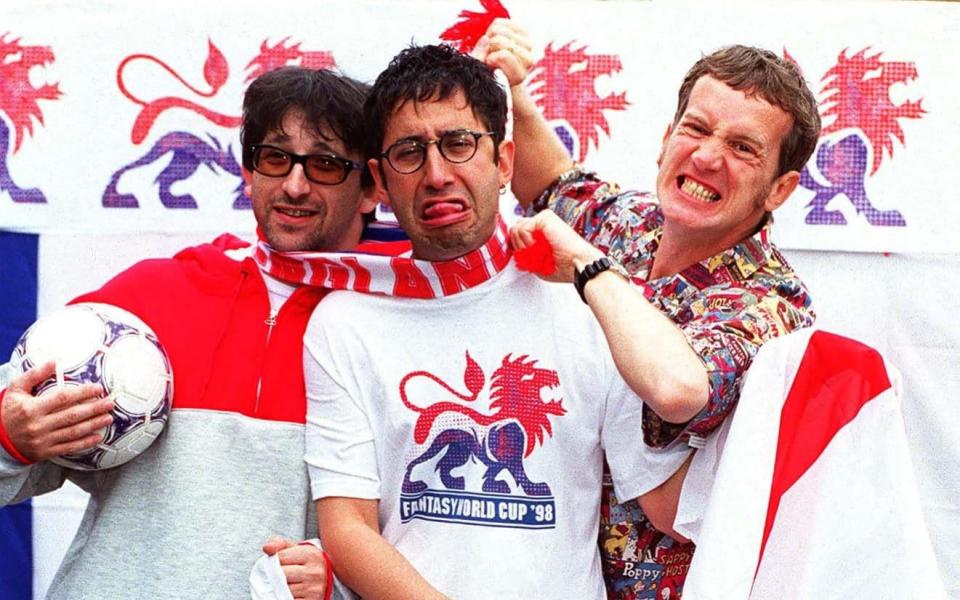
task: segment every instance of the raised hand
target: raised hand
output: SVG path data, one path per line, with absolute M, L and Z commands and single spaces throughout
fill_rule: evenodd
M 489 66 L 499 69 L 505 74 L 511 87 L 521 84 L 526 78 L 533 64 L 532 46 L 529 35 L 525 30 L 510 19 L 498 18 L 493 21 L 485 33 L 478 42 L 471 55 Z

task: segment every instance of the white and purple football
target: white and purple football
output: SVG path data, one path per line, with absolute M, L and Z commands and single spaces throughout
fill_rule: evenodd
M 82 470 L 97 470 L 111 468 L 128 462 L 149 447 L 164 429 L 172 405 L 173 381 L 169 359 L 152 330 L 141 320 L 130 312 L 111 305 L 95 303 L 81 303 L 66 307 L 40 318 L 21 336 L 11 358 L 11 366 L 20 373 L 51 360 L 56 361 L 56 375 L 37 386 L 33 391 L 36 397 L 52 387 L 94 383 L 100 385 L 104 395 L 114 402 L 113 423 L 100 431 L 103 440 L 95 447 L 78 453 L 61 456 L 50 460 L 67 467 Z

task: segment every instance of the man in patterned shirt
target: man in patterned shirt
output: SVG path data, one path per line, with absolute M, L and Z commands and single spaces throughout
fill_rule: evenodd
M 677 111 L 663 138 L 655 195 L 623 190 L 574 164 L 522 85 L 531 62 L 522 32 L 509 22 L 497 21 L 481 43 L 482 52 L 510 51 L 496 63 L 510 79 L 514 101 L 516 156 L 513 190 L 520 203 L 538 215 L 520 222 L 510 235 L 519 248 L 533 243 L 532 231 L 541 229 L 553 247 L 558 266 L 551 279 L 573 282 L 602 325 L 621 374 L 641 397 L 652 400 L 679 399 L 670 404 L 685 407 L 662 419 L 644 407 L 643 442 L 653 447 L 694 446 L 721 423 L 737 403 L 742 377 L 762 343 L 813 323 L 814 316 L 806 288 L 770 240 L 771 213 L 788 198 L 799 182 L 799 172 L 814 150 L 821 126 L 816 101 L 796 66 L 767 51 L 741 46 L 725 48 L 700 59 L 688 72 L 680 89 Z M 610 599 L 678 598 L 695 547 L 672 528 L 689 460 L 659 488 L 635 501 L 619 504 L 606 484 L 600 541 Z

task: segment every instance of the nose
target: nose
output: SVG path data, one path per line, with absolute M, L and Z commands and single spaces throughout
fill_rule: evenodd
M 425 163 L 423 167 L 425 173 L 424 178 L 424 183 L 429 187 L 435 189 L 441 189 L 453 181 L 452 165 L 441 155 L 437 144 L 431 144 L 426 147 Z
M 692 159 L 696 168 L 706 171 L 711 171 L 719 169 L 722 161 L 723 145 L 721 140 L 714 137 L 710 137 L 702 140 L 697 148 L 692 155 Z
M 284 178 L 282 188 L 289 198 L 296 198 L 304 196 L 308 194 L 310 190 L 310 183 L 305 176 L 303 165 L 295 164 L 291 170 Z

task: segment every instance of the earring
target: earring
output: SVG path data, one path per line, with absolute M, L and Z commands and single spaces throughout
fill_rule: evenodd
M 502 185 L 499 189 L 499 195 L 505 195 L 506 191 L 506 185 Z

